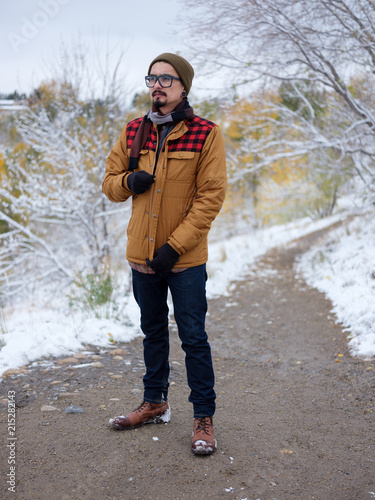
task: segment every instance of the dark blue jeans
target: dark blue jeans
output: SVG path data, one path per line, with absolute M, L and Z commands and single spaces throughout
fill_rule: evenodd
M 167 296 L 170 289 L 174 309 L 174 315 L 185 356 L 187 379 L 190 390 L 189 401 L 193 403 L 194 417 L 211 416 L 215 411 L 214 375 L 212 363 L 211 350 L 205 330 L 205 318 L 207 310 L 206 289 L 206 269 L 205 264 L 187 269 L 179 273 L 170 272 L 163 275 L 155 274 L 145 274 L 132 269 L 134 296 L 140 308 L 141 316 L 141 328 L 144 334 L 144 357 L 146 372 L 143 379 L 144 385 L 144 400 L 153 403 L 159 403 L 168 399 L 169 359 L 169 341 Z

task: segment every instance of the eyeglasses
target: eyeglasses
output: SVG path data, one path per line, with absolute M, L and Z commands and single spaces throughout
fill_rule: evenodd
M 180 78 L 175 77 L 171 75 L 166 74 L 158 76 L 154 75 L 150 75 L 145 77 L 145 82 L 147 87 L 152 88 L 156 85 L 157 82 L 159 82 L 160 86 L 164 88 L 171 87 L 172 85 L 173 80 L 176 80 L 181 81 Z

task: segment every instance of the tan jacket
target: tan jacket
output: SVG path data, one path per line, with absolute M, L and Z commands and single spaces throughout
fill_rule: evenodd
M 129 261 L 145 265 L 147 256 L 152 261 L 155 251 L 167 242 L 181 255 L 175 267 L 180 268 L 197 266 L 206 262 L 208 257 L 207 236 L 212 222 L 221 209 L 226 189 L 226 167 L 223 137 L 217 125 L 198 117 L 178 123 L 166 138 L 163 149 L 160 153 L 155 173 L 156 148 L 159 139 L 156 126 L 151 127 L 152 134 L 139 156 L 138 169 L 156 175 L 155 182 L 148 191 L 138 196 L 127 188 L 126 177 L 132 173 L 127 171 L 129 161 L 131 141 L 130 136 L 134 137 L 134 131 L 139 126 L 141 119 L 133 120 L 122 131 L 107 160 L 106 171 L 102 187 L 104 193 L 112 202 L 123 202 L 132 196 L 132 212 L 127 231 L 128 238 L 126 256 Z

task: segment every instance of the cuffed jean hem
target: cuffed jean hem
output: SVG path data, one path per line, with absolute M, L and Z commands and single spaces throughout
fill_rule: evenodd
M 194 419 L 196 418 L 209 417 L 213 417 L 214 413 L 213 413 L 209 411 L 205 412 L 197 412 L 197 414 L 194 410 L 194 416 L 193 414 Z
M 143 400 L 146 402 L 153 404 L 161 404 L 167 401 L 168 401 L 168 399 L 160 398 L 158 400 L 152 399 L 150 399 L 145 396 L 144 396 Z
M 215 403 L 214 403 L 210 405 L 193 405 L 194 414 L 194 418 L 208 417 L 212 417 L 215 413 Z
M 143 396 L 143 400 L 146 402 L 148 402 L 154 404 L 160 404 L 164 402 L 168 401 L 168 395 L 166 394 L 164 394 L 160 396 L 150 395 L 150 394 L 145 392 Z

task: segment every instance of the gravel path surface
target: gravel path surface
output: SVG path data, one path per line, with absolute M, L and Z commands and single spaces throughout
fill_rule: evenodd
M 7 424 L 8 408 L 5 399 L 0 406 L 1 468 L 1 498 L 61 500 L 198 500 L 202 499 L 255 500 L 358 500 L 375 498 L 374 395 L 375 361 L 352 358 L 348 352 L 346 336 L 330 312 L 331 304 L 317 291 L 309 288 L 293 271 L 294 260 L 317 240 L 324 231 L 318 231 L 286 247 L 272 250 L 261 259 L 245 279 L 235 284 L 230 296 L 210 301 L 207 328 L 212 347 L 216 373 L 217 411 L 214 421 L 218 443 L 218 451 L 209 457 L 193 456 L 190 451 L 192 412 L 188 397 L 183 355 L 175 326 L 171 326 L 171 378 L 170 399 L 172 418 L 169 424 L 145 426 L 131 431 L 117 432 L 106 426 L 109 418 L 133 409 L 142 401 L 142 338 L 104 351 L 89 346 L 84 354 L 69 361 L 53 359 L 20 375 L 8 376 L 1 381 L 2 397 L 16 393 L 16 441 L 9 439 Z M 9 490 L 12 471 L 9 462 L 12 442 L 16 443 L 15 493 Z M 64 410 L 71 405 L 80 407 L 84 412 L 68 414 Z

